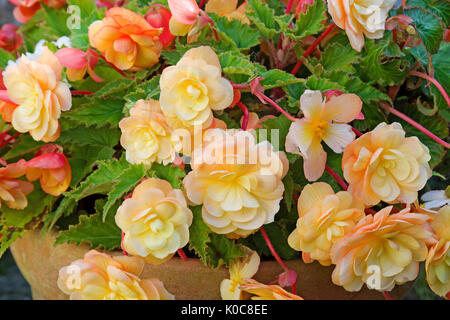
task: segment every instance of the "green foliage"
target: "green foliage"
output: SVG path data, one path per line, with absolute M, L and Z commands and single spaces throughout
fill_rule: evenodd
M 204 222 L 202 218 L 202 206 L 191 207 L 194 217 L 193 222 L 189 230 L 190 232 L 190 237 L 189 248 L 197 254 L 205 265 L 213 268 L 217 268 L 223 265 L 229 266 L 230 261 L 245 255 L 240 245 L 237 245 L 235 241 L 227 238 L 223 235 L 213 233 L 209 227 Z
M 271 8 L 266 3 L 259 0 L 249 0 L 247 2 L 250 10 L 246 13 L 248 17 L 255 25 L 262 34 L 264 38 L 268 39 L 272 39 L 278 32 L 279 27 L 274 19 L 275 11 Z
M 325 70 L 329 71 L 340 70 L 346 71 L 350 73 L 354 73 L 354 69 L 351 65 L 358 60 L 359 54 L 349 46 L 345 46 L 337 42 L 334 42 L 326 47 L 323 53 L 320 61 Z
M 73 105 L 72 109 L 62 114 L 62 118 L 67 118 L 78 122 L 87 126 L 93 126 L 102 127 L 106 125 L 116 127 L 123 116 L 123 107 L 124 103 L 122 99 L 109 97 L 107 98 L 73 98 Z
M 13 61 L 15 60 L 14 56 L 10 53 L 2 49 L 0 49 L 0 69 L 4 70 L 8 64 L 8 61 Z
M 322 24 L 326 18 L 325 14 L 326 10 L 325 5 L 323 1 L 314 1 L 314 3 L 308 6 L 306 13 L 301 13 L 299 17 L 296 21 L 294 29 L 288 29 L 286 35 L 291 38 L 295 40 L 299 40 L 307 36 L 316 34 L 324 28 L 324 25 Z M 293 30 L 290 33 L 289 30 Z
M 262 84 L 265 90 L 277 87 L 284 87 L 291 84 L 302 82 L 302 79 L 297 78 L 291 74 L 281 70 L 277 69 L 273 69 L 267 71 L 260 74 L 260 76 L 264 78 L 260 83 Z
M 164 165 L 156 163 L 153 163 L 151 168 L 147 174 L 151 177 L 156 177 L 167 181 L 171 184 L 173 188 L 180 189 L 182 185 L 182 180 L 186 174 L 180 167 L 174 166 L 170 164 L 168 165 Z
M 59 10 L 49 7 L 43 2 L 42 7 L 46 15 L 46 22 L 53 34 L 58 37 L 70 35 L 70 31 L 68 27 L 66 22 L 68 18 L 68 14 L 63 10 Z

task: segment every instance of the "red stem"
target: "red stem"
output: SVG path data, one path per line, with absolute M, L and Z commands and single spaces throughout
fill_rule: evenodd
M 96 92 L 84 91 L 72 91 L 70 92 L 74 95 L 90 95 L 95 93 Z
M 302 56 L 305 58 L 309 56 L 309 55 L 319 44 L 334 28 L 336 26 L 334 22 L 328 26 L 328 27 L 310 46 L 303 54 Z M 291 73 L 291 74 L 295 75 L 303 64 L 303 60 L 300 59 L 295 66 Z
M 353 132 L 358 136 L 362 136 L 362 133 L 356 129 L 352 127 Z
M 282 259 L 280 258 L 272 244 L 263 226 L 262 228 L 261 226 L 260 230 L 263 237 L 271 253 L 277 261 L 285 271 L 288 271 L 289 269 Z
M 207 0 L 202 0 L 199 5 L 199 8 L 202 8 L 205 4 Z
M 289 14 L 291 10 L 294 0 L 289 0 L 285 13 L 285 14 Z
M 249 117 L 249 113 L 248 109 L 243 103 L 239 102 L 237 102 L 236 105 L 242 110 L 244 114 L 243 116 L 242 127 L 241 125 L 242 130 L 246 130 L 247 128 Z
M 179 249 L 177 252 L 180 257 L 183 261 L 188 261 L 188 258 L 184 252 L 183 249 Z
M 410 124 L 422 132 L 429 137 L 443 146 L 448 149 L 450 148 L 450 144 L 443 140 L 438 137 L 418 123 L 404 114 L 397 110 L 386 104 L 383 104 L 382 107 L 386 110 L 397 116 Z
M 376 211 L 370 208 L 366 208 L 365 211 L 365 212 L 373 215 L 377 213 Z
M 389 293 L 387 291 L 383 291 L 383 294 L 386 300 L 393 300 Z
M 420 77 L 434 84 L 438 89 L 441 93 L 449 107 L 450 107 L 450 99 L 444 88 L 442 86 L 436 79 L 424 73 L 423 73 L 416 71 L 410 71 L 409 74 L 415 76 Z
M 326 171 L 332 175 L 334 179 L 338 182 L 343 189 L 346 190 L 348 189 L 348 187 L 346 183 L 332 168 L 327 165 L 326 164 L 325 169 Z
M 292 121 L 294 121 L 299 120 L 288 113 L 276 103 L 271 99 L 265 95 L 261 92 L 259 92 L 255 94 L 259 97 L 263 99 L 273 106 L 289 119 Z

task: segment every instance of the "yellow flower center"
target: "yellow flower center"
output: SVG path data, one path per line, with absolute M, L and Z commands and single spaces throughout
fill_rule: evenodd
M 312 123 L 315 136 L 319 137 L 322 140 L 326 132 L 326 131 L 330 126 L 329 122 L 325 120 L 317 120 Z

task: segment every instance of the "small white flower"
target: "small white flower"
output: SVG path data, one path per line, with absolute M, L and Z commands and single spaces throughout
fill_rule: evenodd
M 51 43 L 55 44 L 58 48 L 62 48 L 64 46 L 70 48 L 71 46 L 71 42 L 70 38 L 66 36 L 63 36 L 59 38 L 55 41 Z
M 450 205 L 450 186 L 449 186 L 444 190 L 434 190 L 427 192 L 426 193 L 422 195 L 422 200 L 426 209 L 438 209 L 446 205 Z

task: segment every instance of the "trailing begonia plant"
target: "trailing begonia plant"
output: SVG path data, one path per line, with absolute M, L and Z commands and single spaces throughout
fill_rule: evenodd
M 167 0 L 36 0 L 32 1 L 10 0 L 16 7 L 13 14 L 23 26 L 5 25 L 0 31 L 0 67 L 3 71 L 0 95 L 0 152 L 1 254 L 28 230 L 40 228 L 43 233 L 56 232 L 56 243 L 88 243 L 93 250 L 71 264 L 83 272 L 78 287 L 68 286 L 69 266 L 61 269 L 57 286 L 73 299 L 173 299 L 160 280 L 139 278 L 144 263 L 159 265 L 178 255 L 183 259 L 200 259 L 209 268 L 228 267 L 231 278 L 223 281 L 220 289 L 223 299 L 302 299 L 296 289 L 297 275 L 284 261 L 300 259 L 335 268 L 330 281 L 352 292 L 365 286 L 383 293 L 387 299 L 392 288 L 417 278 L 422 264 L 430 289 L 440 296 L 450 298 L 450 220 L 447 143 L 450 100 L 450 47 L 449 43 L 450 5 L 447 1 L 427 0 L 282 0 Z M 263 284 L 253 279 L 261 260 L 275 258 L 284 270 L 273 283 Z M 374 267 L 379 269 L 378 281 L 371 281 Z M 108 251 L 123 250 L 123 255 L 108 256 Z

